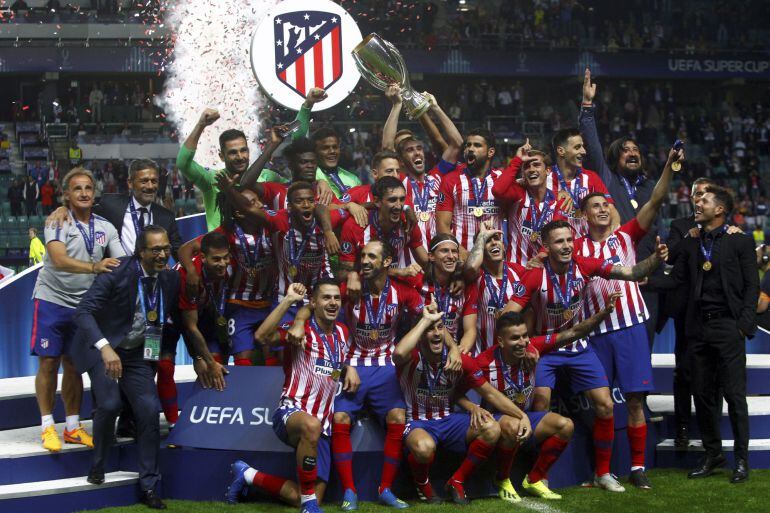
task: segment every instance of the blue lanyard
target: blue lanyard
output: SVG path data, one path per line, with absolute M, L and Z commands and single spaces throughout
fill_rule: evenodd
M 258 237 L 254 236 L 255 246 L 254 250 L 250 252 L 248 241 L 243 230 L 238 224 L 234 224 L 234 231 L 240 243 L 242 252 L 249 267 L 256 267 L 260 259 L 263 239 L 263 234 Z
M 346 186 L 342 181 L 339 175 L 337 169 L 328 173 L 324 172 L 329 179 L 330 179 L 340 192 L 341 196 L 347 193 L 350 187 Z
M 543 203 L 543 209 L 539 210 L 538 201 L 528 192 L 527 193 L 529 197 L 532 213 L 532 229 L 537 232 L 539 232 L 544 224 L 550 210 L 550 203 L 553 199 L 553 195 L 550 190 L 546 190 L 546 192 Z
M 544 266 L 549 278 L 553 285 L 554 293 L 559 301 L 563 306 L 565 310 L 569 310 L 570 302 L 570 296 L 574 281 L 574 260 L 570 262 L 566 277 L 565 290 L 562 289 L 557 276 L 553 271 L 550 265 L 550 263 L 547 259 Z
M 505 293 L 508 281 L 508 271 L 507 267 L 504 267 L 503 272 L 502 284 L 497 295 L 494 290 L 494 281 L 491 275 L 486 271 L 484 271 L 484 277 L 487 289 L 491 297 L 490 303 L 494 307 L 499 309 L 504 307 Z
M 367 315 L 371 325 L 375 329 L 379 329 L 381 321 L 383 320 L 387 304 L 387 300 L 390 288 L 390 283 L 389 279 L 386 279 L 385 285 L 380 293 L 378 307 L 377 315 L 375 318 L 372 302 L 372 298 L 367 284 L 363 297 Z
M 434 293 L 439 311 L 441 311 L 443 315 L 443 320 L 446 321 L 449 311 L 451 304 L 450 297 L 450 293 L 448 289 L 445 294 L 439 291 L 442 290 L 440 286 L 434 284 Z
M 310 320 L 311 328 L 317 333 L 323 344 L 325 353 L 331 362 L 334 369 L 339 369 L 339 359 L 336 351 L 340 345 L 337 339 L 336 325 L 332 330 L 332 336 L 334 347 L 330 346 L 327 336 L 320 328 L 315 318 L 314 314 Z
M 618 175 L 626 190 L 630 199 L 635 200 L 637 195 L 637 188 L 645 179 L 639 175 L 633 184 L 624 177 L 620 175 Z
M 440 379 L 443 373 L 444 368 L 446 364 L 447 357 L 448 353 L 445 345 L 442 350 L 442 358 L 435 376 L 432 376 L 432 370 L 430 362 L 423 361 L 426 371 L 426 382 L 430 393 L 432 394 L 436 386 L 440 384 Z M 423 355 L 420 355 L 421 360 Z
M 420 190 L 418 182 L 411 177 L 409 179 L 411 184 L 413 196 L 414 201 L 420 212 L 428 212 L 428 206 L 430 194 L 428 185 L 427 180 L 424 182 L 422 190 Z
M 374 229 L 376 233 L 378 240 L 385 241 L 385 239 L 383 231 L 379 221 L 379 211 L 372 211 L 369 216 L 369 220 L 370 224 Z M 393 246 L 397 246 L 396 241 L 397 243 L 397 234 L 395 237 L 391 229 L 387 242 Z
M 88 225 L 89 227 L 88 234 L 84 229 L 71 211 L 69 212 L 75 225 L 82 235 L 86 249 L 93 263 L 93 255 L 95 244 L 95 218 L 93 214 L 90 214 Z
M 475 206 L 480 206 L 484 200 L 485 194 L 486 194 L 487 182 L 486 180 L 488 176 L 488 173 L 480 180 L 473 176 L 469 173 L 465 173 L 469 180 L 473 189 L 474 195 Z M 477 182 L 481 182 L 479 186 L 477 186 Z
M 511 374 L 511 369 L 504 360 L 501 349 L 498 345 L 495 350 L 495 358 L 502 375 L 507 384 L 517 392 L 521 392 L 524 387 L 524 370 L 519 366 L 516 381 L 513 380 Z
M 133 196 L 129 202 L 130 212 L 135 232 L 135 236 L 137 239 L 142 232 L 143 230 L 139 225 L 139 214 L 135 207 Z M 144 226 L 144 219 L 142 219 L 143 223 Z M 148 212 L 149 215 L 149 209 Z
M 557 164 L 553 164 L 552 168 L 556 172 L 558 180 L 562 188 L 568 192 L 571 197 L 573 201 L 574 208 L 578 210 L 580 201 L 578 189 L 579 185 L 579 177 L 583 169 L 579 168 L 573 180 L 572 190 L 569 188 L 560 169 Z
M 225 298 L 227 294 L 227 276 L 222 281 L 219 297 L 215 297 L 213 288 L 208 278 L 204 267 L 202 270 L 204 286 L 210 300 L 214 305 L 216 312 L 219 316 L 224 316 L 225 306 Z
M 142 280 L 144 276 L 141 266 L 137 260 L 138 282 L 138 293 L 143 315 L 145 319 L 145 324 L 149 324 L 147 317 L 148 306 L 150 311 L 158 311 L 159 316 L 158 319 L 159 325 L 162 327 L 165 321 L 164 302 L 162 291 L 159 286 L 159 278 L 156 278 L 155 286 L 154 289 L 149 297 L 145 297 L 145 292 Z M 159 312 L 156 308 L 159 302 L 160 304 Z
M 725 224 L 719 229 L 714 234 L 709 245 L 708 249 L 706 249 L 703 243 L 704 236 L 699 238 L 700 246 L 701 251 L 706 261 L 710 263 L 714 245 L 717 235 L 727 232 L 727 225 Z
M 308 230 L 303 234 L 299 247 L 296 246 L 295 234 L 299 231 L 292 226 L 291 217 L 290 219 L 290 229 L 288 234 L 289 260 L 291 265 L 298 267 L 301 259 L 305 251 L 309 241 L 310 235 L 315 232 L 316 224 L 315 218 Z

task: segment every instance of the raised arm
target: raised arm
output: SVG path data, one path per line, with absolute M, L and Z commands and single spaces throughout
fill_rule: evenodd
M 281 134 L 281 127 L 274 127 L 269 131 L 271 138 L 256 161 L 250 166 L 244 175 L 240 178 L 240 185 L 256 192 L 258 196 L 262 197 L 262 186 L 257 182 L 266 164 L 270 161 L 275 150 L 280 146 L 283 141 Z
M 502 234 L 501 230 L 492 229 L 490 221 L 485 221 L 480 224 L 479 233 L 470 252 L 469 252 L 463 268 L 463 279 L 467 284 L 478 278 L 483 262 L 485 245 L 493 235 Z
M 442 152 L 442 159 L 447 162 L 455 163 L 457 160 L 463 145 L 463 140 L 462 136 L 454 123 L 435 100 L 434 96 L 430 95 L 431 101 L 430 111 L 436 118 L 446 139 L 441 139 L 445 146 Z M 422 116 L 420 120 L 422 124 L 424 118 L 427 122 L 430 118 L 426 116 Z M 429 137 L 432 134 L 427 129 Z
M 207 190 L 211 183 L 207 180 L 207 172 L 205 168 L 194 161 L 194 157 L 201 136 L 204 130 L 219 119 L 220 115 L 216 109 L 207 108 L 203 112 L 190 134 L 184 142 L 178 154 L 176 163 L 177 167 L 184 177 L 202 190 Z
M 222 172 L 217 174 L 216 179 L 218 185 L 220 189 L 226 196 L 228 201 L 232 203 L 236 210 L 245 216 L 255 221 L 261 225 L 265 224 L 267 220 L 267 212 L 257 204 L 250 201 L 240 192 L 233 187 L 233 178 L 226 173 Z
M 296 116 L 296 120 L 300 121 L 300 128 L 292 136 L 292 141 L 306 136 L 309 131 L 310 114 L 315 103 L 322 101 L 328 97 L 324 89 L 318 88 L 311 88 L 307 93 L 306 98 Z
M 391 109 L 383 127 L 382 140 L 381 146 L 383 150 L 388 150 L 395 151 L 395 136 L 397 132 L 399 119 L 402 108 L 402 101 L 400 93 L 400 87 L 397 85 L 390 85 L 385 92 L 385 96 L 391 103 Z
M 684 159 L 684 151 L 671 149 L 662 173 L 653 190 L 649 201 L 642 206 L 637 215 L 637 220 L 641 228 L 647 231 L 651 227 L 658 212 L 663 202 L 667 198 L 673 174 L 671 167 L 671 163 Z
M 582 92 L 582 104 L 579 116 L 579 129 L 583 138 L 587 153 L 587 160 L 592 169 L 596 171 L 608 187 L 613 178 L 611 171 L 605 162 L 600 140 L 596 126 L 595 115 L 595 108 L 593 101 L 596 91 L 596 84 L 591 84 L 591 73 L 588 66 L 585 71 Z
M 607 299 L 605 307 L 594 315 L 567 329 L 557 333 L 554 349 L 564 347 L 579 339 L 587 337 L 596 327 L 614 311 L 616 300 L 623 295 L 619 292 L 613 292 Z
M 305 286 L 299 283 L 290 284 L 284 297 L 277 307 L 273 309 L 254 334 L 254 338 L 259 344 L 266 345 L 274 345 L 281 340 L 277 329 L 282 319 L 292 305 L 304 299 L 306 291 Z
M 628 281 L 638 281 L 646 277 L 654 271 L 662 262 L 666 261 L 668 254 L 668 250 L 666 245 L 661 243 L 659 235 L 656 239 L 656 252 L 633 266 L 621 266 L 617 265 L 612 267 L 609 274 L 610 278 Z
M 393 355 L 394 362 L 398 365 L 405 363 L 408 361 L 412 352 L 417 346 L 422 336 L 434 323 L 440 321 L 443 315 L 437 308 L 435 304 L 431 304 L 424 307 L 422 315 L 416 325 L 396 344 Z

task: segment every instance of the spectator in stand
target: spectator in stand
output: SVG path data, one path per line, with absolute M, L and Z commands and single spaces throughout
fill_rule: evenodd
M 756 245 L 764 245 L 765 239 L 764 231 L 760 225 L 755 225 L 752 234 Z
M 28 236 L 30 240 L 29 253 L 29 265 L 32 266 L 41 263 L 46 252 L 45 247 L 38 236 L 38 230 L 34 227 L 30 227 L 28 231 Z
M 25 186 L 21 178 L 15 178 L 7 192 L 7 197 L 9 201 L 11 209 L 11 215 L 15 217 L 23 215 L 22 203 L 24 198 L 24 192 Z
M 10 9 L 15 13 L 18 13 L 18 11 L 25 11 L 29 10 L 29 7 L 27 3 L 23 0 L 15 0 L 15 2 L 11 5 Z
M 102 105 L 104 101 L 104 94 L 99 88 L 97 84 L 95 84 L 90 92 L 88 101 L 91 112 L 91 122 L 102 122 Z
M 40 197 L 40 189 L 33 177 L 28 175 L 25 183 L 23 187 L 23 193 L 25 208 L 25 214 L 28 216 L 37 215 L 37 203 Z
M 79 148 L 78 143 L 76 139 L 72 139 L 70 143 L 68 152 L 70 165 L 75 167 L 79 166 L 83 159 L 83 153 L 81 148 Z
M 48 215 L 53 211 L 55 204 L 55 190 L 53 185 L 50 180 L 46 180 L 42 187 L 40 189 L 41 206 L 42 206 L 43 215 Z

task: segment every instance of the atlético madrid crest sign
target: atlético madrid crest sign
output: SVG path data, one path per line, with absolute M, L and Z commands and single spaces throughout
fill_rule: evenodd
M 361 33 L 353 18 L 339 5 L 329 0 L 286 0 L 277 4 L 260 23 L 252 39 L 250 59 L 255 76 L 264 92 L 281 105 L 298 111 L 308 91 L 315 86 L 326 90 L 328 98 L 316 105 L 314 110 L 323 110 L 338 104 L 352 92 L 360 77 L 350 51 L 362 40 Z

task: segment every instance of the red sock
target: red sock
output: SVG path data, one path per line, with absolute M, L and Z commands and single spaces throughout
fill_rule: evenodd
M 252 361 L 250 359 L 246 358 L 234 358 L 234 364 L 237 366 L 250 366 L 252 365 Z
M 224 364 L 224 361 L 222 355 L 217 353 L 212 353 L 212 356 L 215 361 L 220 364 Z
M 258 471 L 254 477 L 252 484 L 264 492 L 272 496 L 279 497 L 282 486 L 287 482 L 287 479 L 264 473 L 265 472 Z
M 478 438 L 470 443 L 466 456 L 460 467 L 456 471 L 450 479 L 463 484 L 476 467 L 487 459 L 495 446 L 489 444 Z
M 496 480 L 501 481 L 510 478 L 511 467 L 516 454 L 519 448 L 519 444 L 512 448 L 504 447 L 498 444 L 497 448 L 498 458 L 498 465 L 496 477 Z
M 382 471 L 381 483 L 378 492 L 382 492 L 383 489 L 392 487 L 393 481 L 397 473 L 401 461 L 403 432 L 405 427 L 405 424 L 387 424 L 386 436 L 384 446 L 384 459 Z
M 610 472 L 610 462 L 614 437 L 614 417 L 602 418 L 596 417 L 593 428 L 593 435 L 595 459 L 595 471 L 597 476 L 601 476 Z
M 434 459 L 435 455 L 431 456 L 427 463 L 420 463 L 411 452 L 408 455 L 407 460 L 412 472 L 414 481 L 418 484 L 425 484 L 428 480 L 430 467 Z
M 627 426 L 627 432 L 631 455 L 631 467 L 645 467 L 645 455 L 647 432 L 647 424 L 643 424 L 639 426 Z
M 351 424 L 334 423 L 332 429 L 332 453 L 335 467 L 341 482 L 343 489 L 350 489 L 356 492 L 352 471 L 352 446 L 350 436 Z
M 568 441 L 553 435 L 542 442 L 538 456 L 528 476 L 529 483 L 535 483 L 545 478 L 549 470 L 568 445 Z
M 301 464 L 297 467 L 298 482 L 301 495 L 311 495 L 315 493 L 315 485 L 317 478 L 317 474 L 316 457 L 306 456 Z
M 162 408 L 167 421 L 172 424 L 178 422 L 178 411 L 177 388 L 174 379 L 174 374 L 175 364 L 173 360 L 159 360 L 158 365 L 157 390 Z
M 280 360 L 277 357 L 273 356 L 266 356 L 264 359 L 264 366 L 280 366 L 281 364 Z

